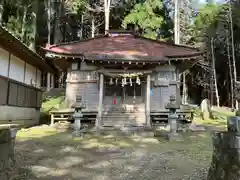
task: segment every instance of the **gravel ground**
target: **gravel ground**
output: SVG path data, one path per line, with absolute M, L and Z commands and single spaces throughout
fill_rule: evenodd
M 83 138 L 73 139 L 70 133 L 66 132 L 57 133 L 53 129 L 36 127 L 30 130 L 21 131 L 18 135 L 16 142 L 16 159 L 18 163 L 18 168 L 13 173 L 11 179 L 22 180 L 149 180 L 205 180 L 211 159 L 212 150 L 211 145 L 211 138 L 210 134 L 204 132 L 196 134 L 188 133 L 184 135 L 184 142 L 169 142 L 163 139 L 138 137 L 134 136 L 125 137 L 109 136 L 100 136 L 88 135 Z

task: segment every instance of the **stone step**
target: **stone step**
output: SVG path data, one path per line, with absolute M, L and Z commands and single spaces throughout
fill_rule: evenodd
M 101 114 L 106 115 L 145 115 L 145 112 L 104 112 Z
M 130 119 L 118 118 L 113 119 L 107 118 L 102 118 L 102 122 L 145 122 L 145 118 L 134 119 Z
M 141 126 L 146 125 L 146 120 L 144 119 L 140 120 L 103 120 L 102 123 L 103 121 L 103 126 L 114 126 L 118 127 L 119 126 L 132 125 Z
M 145 115 L 145 112 L 141 112 L 143 111 L 139 112 L 103 112 L 103 115 Z
M 104 126 L 122 126 L 131 124 L 133 125 L 140 126 L 146 124 L 146 119 L 145 112 L 133 112 L 131 113 L 127 112 L 123 113 L 115 112 L 110 112 L 103 114 L 102 119 L 102 121 Z
M 140 114 L 103 114 L 102 117 L 106 117 L 117 118 L 121 117 L 120 118 L 122 117 L 123 118 L 145 118 L 146 116 L 147 115 L 140 113 L 142 114 L 138 113 Z
M 126 117 L 120 116 L 122 117 L 118 116 L 106 116 L 104 117 L 103 115 L 102 120 L 105 121 L 116 121 L 120 120 L 127 121 L 142 121 L 146 119 L 144 115 L 144 117 Z

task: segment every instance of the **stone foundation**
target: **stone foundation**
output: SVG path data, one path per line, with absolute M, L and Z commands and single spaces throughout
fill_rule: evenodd
M 240 178 L 240 138 L 239 134 L 232 132 L 219 132 L 214 134 L 213 139 L 213 143 L 214 149 L 212 157 L 212 162 L 209 171 L 207 180 L 239 180 Z
M 208 177 L 207 180 L 239 180 L 240 178 L 240 124 L 240 118 L 238 117 L 229 117 L 228 120 L 228 132 L 217 132 L 213 134 L 213 149 L 212 162 L 208 173 Z
M 40 114 L 40 110 L 38 109 L 32 108 L 16 107 L 10 106 L 6 106 L 2 105 L 4 106 L 0 106 L 0 124 L 19 124 L 19 125 L 28 127 L 33 125 L 37 125 L 39 122 Z M 16 112 L 18 113 L 15 113 Z
M 13 166 L 15 162 L 14 155 L 14 147 L 16 132 L 17 132 L 16 129 L 13 129 L 8 126 L 6 126 L 0 125 L 0 179 L 3 180 L 7 180 L 9 179 L 8 174 L 9 171 Z

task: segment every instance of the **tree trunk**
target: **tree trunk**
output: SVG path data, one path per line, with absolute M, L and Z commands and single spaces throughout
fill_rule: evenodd
M 216 97 L 217 105 L 218 108 L 220 106 L 219 101 L 219 97 L 217 83 L 216 73 L 215 60 L 214 50 L 214 46 L 213 42 L 214 44 L 213 40 L 214 41 L 212 37 L 211 40 L 211 44 L 212 58 L 212 64 L 213 72 L 214 84 Z
M 104 5 L 105 19 L 105 34 L 108 34 L 109 32 L 109 20 L 110 16 L 109 18 L 110 14 L 110 8 L 111 0 L 104 0 Z
M 32 15 L 33 13 L 32 18 L 33 16 L 32 23 L 32 30 L 33 28 L 32 36 L 30 44 L 30 48 L 34 51 L 36 51 L 36 44 L 37 28 L 37 24 L 38 8 L 39 0 L 34 0 L 33 3 L 33 11 Z
M 81 26 L 79 36 L 80 40 L 84 39 L 83 38 L 83 28 L 84 24 L 83 26 L 84 22 L 83 24 L 84 17 L 83 19 L 83 14 L 82 12 L 81 19 Z
M 2 21 L 3 21 L 2 17 L 3 17 L 4 8 L 5 0 L 1 0 L 0 3 L 0 25 L 2 25 Z
M 227 31 L 227 49 L 228 57 L 229 71 L 230 81 L 230 85 L 231 101 L 231 108 L 234 109 L 234 87 L 233 89 L 234 84 L 233 79 L 232 64 L 230 55 L 229 40 L 229 34 L 228 32 L 230 31 Z
M 179 32 L 180 34 L 179 30 L 180 32 L 179 16 L 179 0 L 175 0 L 175 4 L 174 15 L 174 40 L 175 44 L 179 44 L 180 39 Z
M 231 38 L 232 51 L 233 67 L 233 75 L 234 83 L 234 87 L 235 89 L 235 85 L 237 81 L 237 77 L 236 64 L 235 53 L 234 38 L 233 29 L 232 14 L 231 1 L 229 1 L 229 18 L 230 22 Z M 238 102 L 236 99 L 236 108 L 238 111 L 239 106 L 238 108 Z
M 92 14 L 91 25 L 91 37 L 94 38 L 95 36 L 95 18 L 94 14 Z
M 61 9 L 61 3 L 59 2 L 55 2 L 54 9 L 55 14 L 54 19 L 54 44 L 57 44 L 61 42 L 62 40 L 61 38 L 60 25 Z
M 23 15 L 22 23 L 21 27 L 22 25 L 21 30 L 21 38 L 22 42 L 26 43 L 25 42 L 25 35 L 26 29 L 25 31 L 26 24 L 26 20 L 28 7 L 29 6 L 25 5 Z
M 48 42 L 49 46 L 51 43 L 51 0 L 45 0 L 45 7 L 47 10 L 47 21 L 48 35 Z

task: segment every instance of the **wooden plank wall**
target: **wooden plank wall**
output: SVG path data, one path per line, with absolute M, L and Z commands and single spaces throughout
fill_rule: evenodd
M 68 106 L 69 107 L 70 107 L 75 103 L 76 99 L 76 95 L 78 95 L 82 96 L 82 99 L 86 106 L 86 109 L 97 110 L 99 94 L 98 84 L 96 83 L 88 83 L 86 82 L 70 83 L 71 82 L 67 83 L 66 95 L 66 99 Z
M 157 66 L 157 71 L 156 73 L 152 75 L 152 81 L 155 82 L 157 81 L 157 78 L 163 78 L 159 81 L 161 82 L 161 80 L 163 84 L 158 84 L 152 83 L 151 93 L 150 108 L 150 109 L 154 111 L 161 110 L 165 110 L 165 106 L 169 101 L 170 96 L 174 94 L 177 99 L 178 102 L 179 100 L 180 93 L 178 88 L 177 87 L 178 82 L 177 75 L 177 71 L 175 67 L 173 66 L 159 66 L 158 68 Z M 165 79 L 167 83 L 165 84 L 164 84 Z
M 68 73 L 66 83 L 66 103 L 69 108 L 75 103 L 76 99 L 76 95 L 78 95 L 82 96 L 83 103 L 86 105 L 86 109 L 93 110 L 97 110 L 98 104 L 99 95 L 98 74 L 93 67 L 87 65 L 83 63 L 81 63 L 80 70 L 78 67 L 70 68 L 68 69 Z M 71 64 L 74 65 L 74 64 L 75 63 Z
M 7 105 L 11 106 L 24 107 L 39 108 L 41 107 L 42 99 L 42 92 L 41 90 L 24 84 L 7 78 L 3 77 L 0 76 L 0 85 L 1 89 L 0 98 L 0 105 Z
M 172 85 L 168 86 L 164 86 L 152 87 L 152 92 L 150 106 L 151 110 L 163 110 L 165 109 L 165 105 L 169 102 L 169 97 L 172 95 L 176 95 L 176 85 Z

